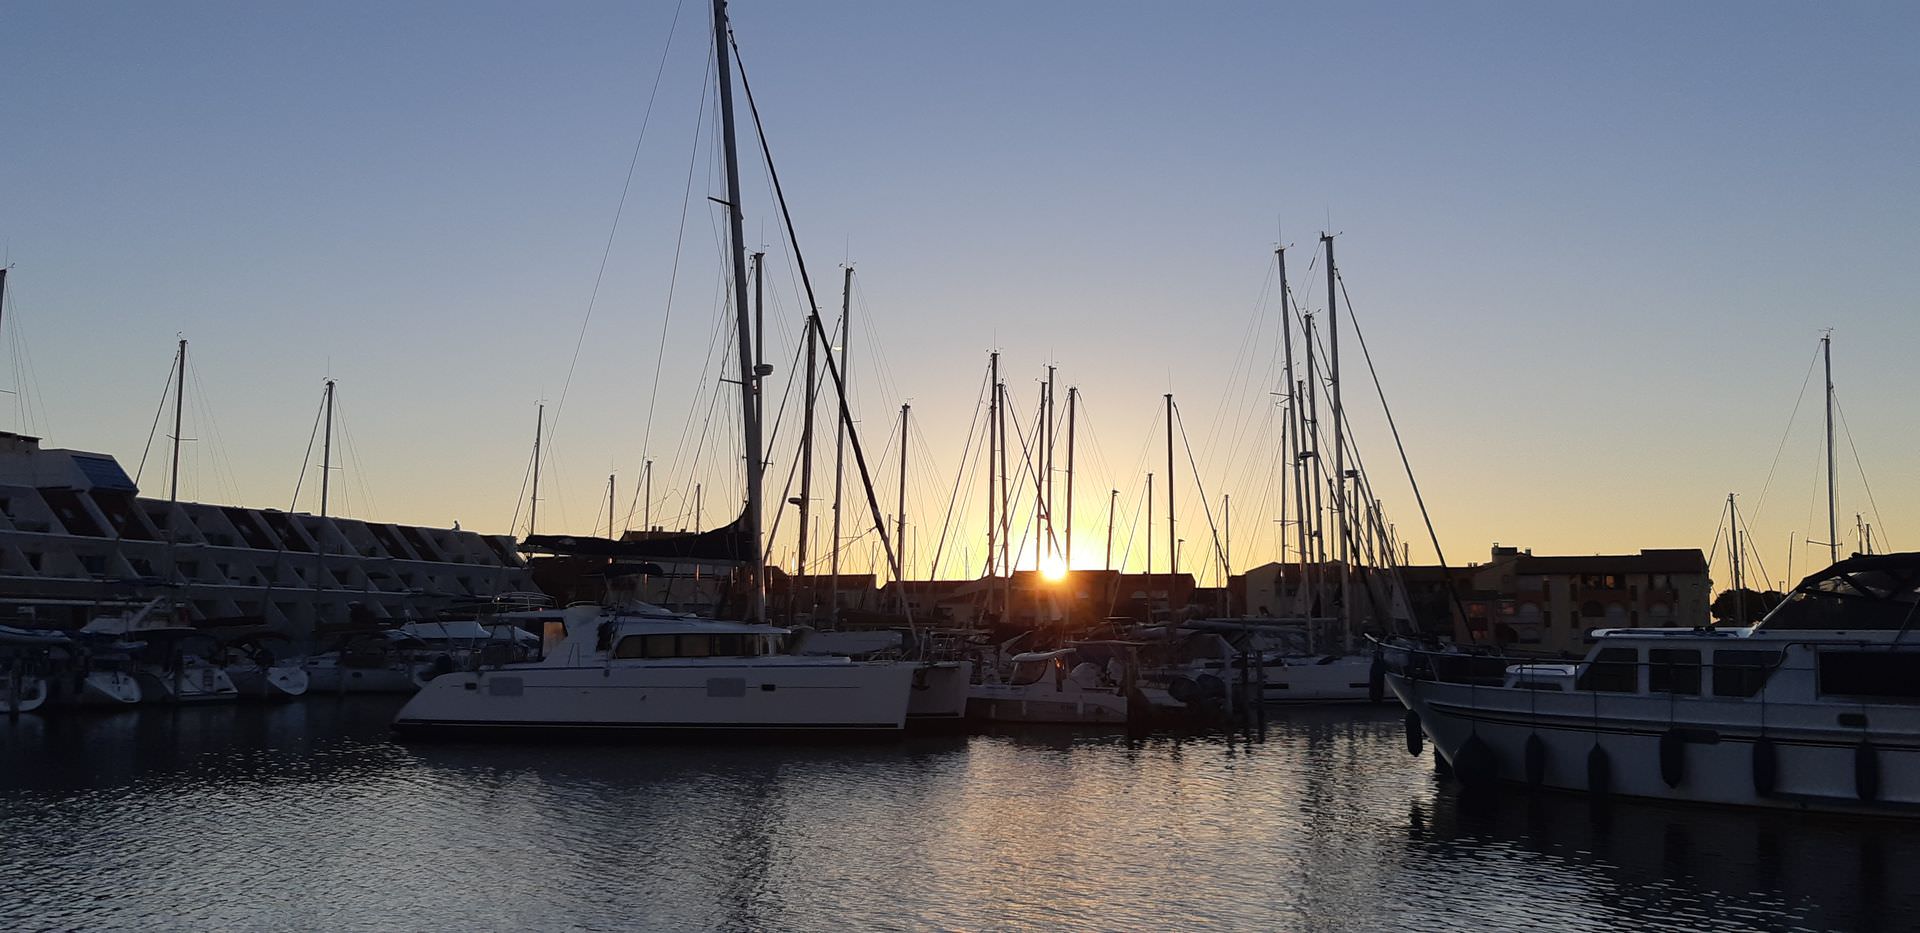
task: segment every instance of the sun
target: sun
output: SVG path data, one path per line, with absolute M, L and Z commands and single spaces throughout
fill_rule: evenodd
M 1042 560 L 1040 567 L 1040 574 L 1046 581 L 1057 582 L 1066 578 L 1068 569 L 1063 559 L 1057 556 L 1050 556 Z

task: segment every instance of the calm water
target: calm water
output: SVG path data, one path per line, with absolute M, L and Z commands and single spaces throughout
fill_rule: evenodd
M 400 746 L 385 736 L 395 702 L 326 699 L 278 708 L 209 708 L 0 723 L 0 929 L 754 929 L 787 930 L 1050 929 L 1914 929 L 1920 918 L 1911 872 L 1920 865 L 1920 834 L 1914 826 L 1617 804 L 1596 815 L 1581 798 L 1549 795 L 1464 800 L 1421 759 L 1408 758 L 1394 711 L 1294 711 L 1273 717 L 1264 742 L 1169 738 L 1130 743 L 1117 736 L 1023 733 L 854 748 L 691 748 Z

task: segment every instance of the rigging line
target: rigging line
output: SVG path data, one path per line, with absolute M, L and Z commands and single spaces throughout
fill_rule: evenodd
M 691 188 L 706 116 L 706 104 L 709 82 L 703 79 L 701 98 L 698 108 L 693 144 L 691 148 L 676 236 L 676 243 L 662 321 L 661 337 L 658 345 L 647 414 L 642 441 L 642 454 L 643 460 L 651 451 L 651 431 L 657 406 L 660 375 L 663 365 L 680 263 L 685 240 L 685 225 L 690 202 Z M 708 66 L 712 66 L 712 53 L 710 49 L 706 60 Z M 675 459 L 676 467 L 679 455 L 676 450 Z
M 1463 619 L 1467 617 L 1464 604 L 1453 584 L 1452 570 L 1446 559 L 1430 514 L 1419 487 L 1395 419 L 1388 404 L 1368 347 L 1353 309 L 1354 305 L 1344 283 L 1344 278 L 1336 269 L 1335 277 L 1348 308 L 1348 322 L 1354 333 L 1378 396 L 1382 404 L 1384 413 L 1430 540 L 1433 545 L 1446 587 Z M 1470 636 L 1473 630 L 1469 627 Z
M 1778 446 L 1753 514 L 1755 521 L 1759 518 L 1765 505 L 1770 486 L 1797 418 L 1797 414 L 1803 404 L 1810 381 L 1820 359 L 1820 350 L 1816 346 L 1800 391 L 1789 417 L 1789 421 Z
M 168 371 L 163 391 L 150 432 L 146 445 L 143 449 L 142 457 L 134 478 L 136 487 L 143 473 L 160 420 L 165 410 L 167 400 L 173 388 L 175 370 L 179 363 L 179 357 L 177 352 Z
M 549 430 L 556 434 L 559 422 L 581 352 L 623 213 L 637 162 L 650 122 L 661 80 L 677 28 L 677 23 L 684 0 L 680 0 L 676 6 L 659 61 L 639 132 L 631 156 L 616 209 L 579 331 L 567 373 Z
M 774 187 L 783 223 L 787 229 L 788 240 L 793 244 L 811 311 L 809 322 L 810 329 L 824 338 L 824 329 L 819 320 L 817 300 L 802 257 L 799 252 L 790 212 L 770 155 L 770 148 L 738 47 L 730 32 L 727 38 L 739 67 L 742 88 L 746 96 L 765 164 Z M 881 511 L 875 498 L 868 466 L 847 401 L 845 380 L 830 353 L 826 357 L 826 367 L 838 388 L 840 421 L 845 424 L 873 520 L 879 524 Z M 882 527 L 878 535 L 887 552 L 888 563 L 898 569 L 899 559 L 890 537 Z
M 314 442 L 318 435 L 325 404 L 324 398 L 316 407 L 316 412 L 313 426 L 310 432 L 309 442 L 303 457 L 302 465 L 296 480 L 296 485 L 287 511 L 291 513 L 296 510 L 299 493 L 303 485 L 305 473 L 310 463 L 312 449 Z
M 1743 553 L 1752 559 L 1760 569 L 1762 585 L 1757 591 L 1764 594 L 1768 590 L 1771 578 L 1757 549 L 1752 547 L 1752 539 L 1750 523 L 1740 520 L 1736 505 L 1735 514 L 1736 521 L 1742 529 L 1747 543 L 1746 549 Z M 1772 608 L 1763 604 L 1764 609 Z
M 222 435 L 212 409 L 209 396 L 196 368 L 189 373 L 192 378 L 192 389 L 200 411 L 206 417 L 209 440 L 207 454 L 208 467 L 214 478 L 216 489 L 231 501 L 238 501 L 239 481 L 231 466 Z
M 522 506 L 526 501 L 529 481 L 534 463 L 534 458 L 537 454 L 538 445 L 536 443 L 534 451 L 530 453 L 527 467 L 523 472 L 523 481 L 518 494 L 515 499 L 515 508 L 509 524 L 510 531 L 517 528 L 517 520 Z
M 1210 505 L 1199 470 L 1192 451 L 1190 441 L 1184 427 L 1184 419 L 1177 401 L 1173 404 L 1174 420 L 1189 457 L 1190 468 L 1203 506 L 1203 512 L 1208 524 L 1214 547 L 1216 560 L 1220 561 L 1219 566 L 1224 566 L 1225 559 L 1218 528 L 1211 513 Z M 1226 585 L 1226 581 L 1222 580 L 1222 586 Z
M 1884 533 L 1884 524 L 1865 474 L 1852 434 L 1836 391 L 1834 395 L 1834 408 L 1839 415 L 1840 424 L 1847 438 L 1849 448 L 1853 455 L 1857 471 L 1869 501 L 1870 507 L 1874 513 L 1876 523 L 1882 524 Z

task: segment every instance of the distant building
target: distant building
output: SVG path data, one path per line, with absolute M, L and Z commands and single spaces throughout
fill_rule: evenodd
M 1528 550 L 1494 545 L 1489 563 L 1454 571 L 1466 578 L 1465 619 L 1456 619 L 1455 638 L 1575 654 L 1584 653 L 1590 632 L 1603 628 L 1695 626 L 1708 624 L 1711 587 L 1705 557 L 1699 549 L 1644 549 L 1636 554 L 1576 556 L 1535 556 Z
M 67 626 L 164 596 L 184 622 L 260 623 L 300 638 L 324 624 L 431 618 L 442 607 L 532 588 L 530 577 L 512 538 L 463 531 L 145 497 L 113 457 L 101 453 L 41 447 L 37 438 L 0 431 L 0 622 Z

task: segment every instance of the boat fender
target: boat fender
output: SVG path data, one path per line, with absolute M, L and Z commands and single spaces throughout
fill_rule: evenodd
M 1590 751 L 1587 762 L 1588 791 L 1594 796 L 1604 798 L 1610 793 L 1611 779 L 1611 770 L 1610 757 L 1605 749 L 1596 743 Z
M 1386 667 L 1383 654 L 1376 650 L 1369 669 L 1368 690 L 1369 701 L 1376 704 L 1383 702 L 1385 694 L 1385 675 Z
M 1455 754 L 1452 762 L 1454 770 L 1463 784 L 1470 788 L 1483 788 L 1491 785 L 1498 778 L 1498 765 L 1493 749 L 1476 734 L 1466 740 Z
M 1526 779 L 1529 785 L 1537 787 L 1543 785 L 1547 754 L 1545 742 L 1538 734 L 1529 734 L 1524 751 Z
M 452 658 L 446 654 L 438 654 L 426 665 L 422 672 L 422 676 L 424 680 L 430 681 L 440 676 L 453 672 L 455 668 Z
M 1686 751 L 1684 738 L 1675 730 L 1670 729 L 1661 735 L 1659 742 L 1659 766 L 1662 779 L 1669 788 L 1677 788 L 1685 778 Z
M 1777 780 L 1777 755 L 1774 742 L 1770 739 L 1762 737 L 1753 742 L 1752 755 L 1752 778 L 1755 792 L 1758 796 L 1765 797 L 1771 796 L 1774 792 Z
M 1880 783 L 1880 772 L 1877 748 L 1869 741 L 1863 740 L 1855 747 L 1855 784 L 1857 797 L 1864 801 L 1873 801 L 1878 798 Z
M 1422 753 L 1424 735 L 1420 718 L 1417 712 L 1409 709 L 1404 718 L 1406 734 L 1405 738 L 1407 751 L 1412 756 L 1417 757 Z

